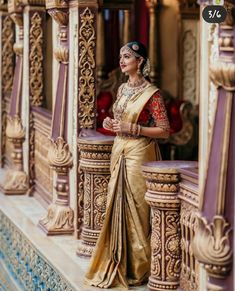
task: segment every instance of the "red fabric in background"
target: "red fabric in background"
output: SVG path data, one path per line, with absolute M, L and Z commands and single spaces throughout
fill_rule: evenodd
M 166 108 L 169 122 L 170 124 L 170 134 L 172 134 L 178 132 L 182 129 L 183 123 L 180 114 L 180 107 L 183 102 L 183 100 L 179 100 L 176 99 L 172 100 L 166 104 Z
M 107 117 L 111 117 L 110 110 L 113 102 L 111 93 L 104 91 L 105 92 L 100 92 L 100 93 L 97 97 L 97 131 L 105 135 L 116 135 L 116 134 L 110 131 L 103 128 L 103 120 Z

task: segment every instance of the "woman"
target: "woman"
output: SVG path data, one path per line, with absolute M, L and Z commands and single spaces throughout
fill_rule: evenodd
M 106 118 L 103 123 L 104 128 L 117 133 L 113 146 L 111 160 L 111 176 L 108 188 L 108 195 L 105 221 L 92 257 L 90 266 L 86 276 L 86 283 L 103 288 L 114 287 L 127 287 L 131 285 L 139 285 L 145 282 L 148 278 L 150 270 L 150 217 L 149 208 L 144 199 L 146 188 L 145 181 L 141 173 L 141 165 L 145 162 L 160 159 L 159 151 L 153 138 L 167 138 L 169 133 L 169 126 L 163 101 L 157 88 L 150 84 L 148 76 L 149 68 L 149 63 L 145 46 L 137 41 L 126 44 L 120 51 L 120 69 L 129 76 L 128 82 L 123 84 L 119 87 L 116 101 L 113 107 L 114 119 Z

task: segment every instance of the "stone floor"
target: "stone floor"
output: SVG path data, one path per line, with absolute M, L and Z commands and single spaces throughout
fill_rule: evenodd
M 49 262 L 53 266 L 70 282 L 74 289 L 79 291 L 84 290 L 90 291 L 101 290 L 101 289 L 92 287 L 84 286 L 83 281 L 85 272 L 89 264 L 89 259 L 81 258 L 76 255 L 76 251 L 79 242 L 75 237 L 66 235 L 60 236 L 46 236 L 44 232 L 37 226 L 38 221 L 46 214 L 46 210 L 41 205 L 35 198 L 26 196 L 6 196 L 0 193 L 0 209 L 19 229 L 31 242 L 39 251 L 42 255 L 46 257 Z M 148 290 L 146 286 L 131 288 L 131 290 L 140 291 Z M 112 288 L 107 290 L 113 290 Z

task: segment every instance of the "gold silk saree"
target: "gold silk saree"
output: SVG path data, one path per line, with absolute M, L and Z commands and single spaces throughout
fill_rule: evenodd
M 146 162 L 153 161 L 161 158 L 155 142 L 151 138 L 141 137 L 116 136 L 112 150 L 111 163 L 111 176 L 108 188 L 108 192 L 106 214 L 103 226 L 92 257 L 90 266 L 86 276 L 85 282 L 90 285 L 97 286 L 102 288 L 117 287 L 127 288 L 131 285 L 139 285 L 147 281 L 150 271 L 150 210 L 144 198 L 146 187 L 145 181 L 141 173 L 141 165 Z M 121 108 L 125 107 L 121 115 L 122 120 L 128 122 L 137 123 L 139 115 L 147 102 L 158 89 L 154 85 L 149 85 L 140 92 L 131 96 L 126 103 L 126 98 L 120 98 L 117 102 L 116 111 Z M 114 116 L 118 113 L 114 111 Z

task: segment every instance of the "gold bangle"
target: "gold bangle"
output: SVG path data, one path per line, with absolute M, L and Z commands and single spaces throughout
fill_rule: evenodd
M 135 122 L 134 126 L 133 135 L 136 136 L 138 131 L 138 126 Z
M 135 133 L 135 123 L 132 123 L 131 132 L 132 135 L 136 134 Z
M 137 130 L 137 136 L 141 135 L 140 134 L 141 127 L 138 123 Z
M 131 123 L 130 126 L 130 134 L 132 134 L 133 128 L 133 123 Z

